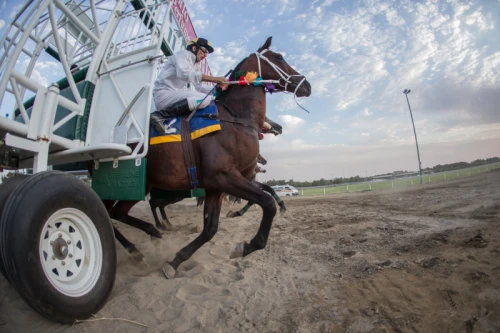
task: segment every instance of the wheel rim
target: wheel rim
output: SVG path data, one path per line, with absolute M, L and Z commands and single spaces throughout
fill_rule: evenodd
M 103 252 L 98 231 L 90 218 L 80 210 L 72 208 L 65 208 L 56 212 L 46 221 L 41 234 L 39 245 L 40 260 L 45 275 L 54 288 L 63 294 L 72 297 L 78 297 L 87 294 L 95 285 L 101 273 Z

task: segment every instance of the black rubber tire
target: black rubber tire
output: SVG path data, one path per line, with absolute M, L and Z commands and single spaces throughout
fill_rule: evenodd
M 20 174 L 16 174 L 16 175 L 4 181 L 0 186 L 0 219 L 2 214 L 4 207 L 10 195 L 17 187 L 20 183 L 28 177 L 28 175 Z M 8 281 L 8 278 L 3 265 L 2 259 L 0 253 L 0 272 Z M 0 248 L 1 250 L 1 245 Z
M 46 171 L 31 176 L 20 184 L 9 197 L 0 220 L 0 252 L 8 278 L 23 299 L 35 310 L 46 318 L 67 324 L 72 324 L 77 319 L 85 319 L 98 312 L 105 304 L 112 290 L 115 281 L 117 260 L 113 228 L 108 214 L 102 202 L 95 192 L 76 177 L 59 171 Z M 65 208 L 72 208 L 84 213 L 89 217 L 97 230 L 102 249 L 102 262 L 100 274 L 96 279 L 96 283 L 86 294 L 76 297 L 66 295 L 55 288 L 45 274 L 41 262 L 39 252 L 41 234 L 46 221 L 56 212 Z

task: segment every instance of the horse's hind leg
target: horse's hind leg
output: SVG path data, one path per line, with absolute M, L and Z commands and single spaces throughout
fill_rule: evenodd
M 151 224 L 134 217 L 133 217 L 128 214 L 130 210 L 138 201 L 119 201 L 111 210 L 110 217 L 114 219 L 144 231 L 144 232 L 153 237 L 162 238 L 161 233 Z
M 157 228 L 161 229 L 161 223 L 159 220 L 156 210 L 157 206 L 156 201 L 155 199 L 150 199 L 149 201 L 150 207 L 153 217 L 155 221 L 155 224 Z
M 203 230 L 199 236 L 186 246 L 176 253 L 175 259 L 171 262 L 166 262 L 163 270 L 167 278 L 172 278 L 175 276 L 175 272 L 181 263 L 187 260 L 202 246 L 207 242 L 211 240 L 218 230 L 219 217 L 222 203 L 222 193 L 207 192 L 205 199 L 203 218 L 204 216 L 204 223 Z
M 254 203 L 252 202 L 247 202 L 247 203 L 243 208 L 238 211 L 229 211 L 226 216 L 230 218 L 242 216 L 247 212 L 250 207 L 254 205 Z
M 163 230 L 171 230 L 173 227 L 171 223 L 169 221 L 166 215 L 164 208 L 168 203 L 164 200 L 160 199 L 150 199 L 149 202 L 151 210 L 152 213 L 155 221 L 156 228 Z M 158 208 L 162 217 L 162 221 L 159 220 L 156 208 Z
M 137 260 L 140 261 L 144 259 L 144 257 L 140 251 L 136 248 L 134 244 L 129 241 L 113 226 L 115 237 L 119 242 L 127 251 L 130 254 Z M 116 202 L 115 200 L 103 200 L 103 203 L 107 210 L 109 214 Z
M 167 203 L 164 204 L 159 206 L 160 213 L 162 217 L 162 226 L 161 224 L 162 229 L 169 230 L 175 229 L 174 228 L 174 227 L 170 222 L 166 214 L 165 209 L 165 207 L 169 204 Z
M 286 212 L 286 207 L 284 202 L 275 192 L 272 188 L 271 186 L 259 182 L 255 182 L 261 189 L 269 193 L 273 197 L 280 207 L 280 213 L 283 214 Z
M 129 241 L 114 227 L 113 227 L 115 235 L 115 237 L 120 243 L 127 251 L 130 255 L 132 255 L 135 260 L 140 261 L 144 260 L 144 257 L 140 251 L 136 248 L 134 244 Z

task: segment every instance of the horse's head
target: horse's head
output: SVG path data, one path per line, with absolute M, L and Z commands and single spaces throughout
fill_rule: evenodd
M 275 84 L 276 91 L 286 91 L 294 93 L 298 97 L 308 97 L 311 93 L 311 86 L 304 76 L 296 71 L 286 62 L 281 54 L 268 50 L 271 45 L 272 37 L 269 37 L 263 45 L 254 53 L 255 58 L 250 56 L 248 60 L 254 61 L 260 77 L 264 80 L 278 80 L 280 84 Z

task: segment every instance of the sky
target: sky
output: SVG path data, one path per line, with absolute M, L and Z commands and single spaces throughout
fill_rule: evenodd
M 414 132 L 404 89 L 412 89 L 408 96 L 416 128 L 422 168 L 443 164 L 500 156 L 500 32 L 500 0 L 400 0 L 252 0 L 184 0 L 198 36 L 209 39 L 216 50 L 207 58 L 213 75 L 221 76 L 264 43 L 269 36 L 273 37 L 271 50 L 284 54 L 285 60 L 308 79 L 312 87 L 311 97 L 297 99 L 310 113 L 304 111 L 296 105 L 292 95 L 278 94 L 267 95 L 267 116 L 283 126 L 283 134 L 278 136 L 268 135 L 261 142 L 261 153 L 267 160 L 266 173 L 259 176 L 259 180 L 282 179 L 300 181 L 381 174 L 401 170 L 418 171 L 418 163 Z M 0 0 L 0 35 L 4 32 L 20 2 Z M 41 81 L 48 81 L 53 70 L 50 61 L 46 61 L 35 70 Z M 9 113 L 2 108 L 0 115 Z

